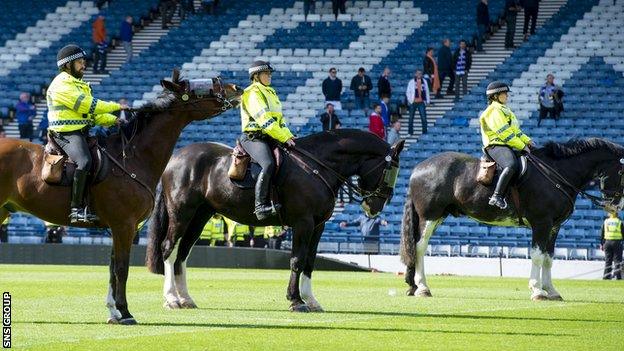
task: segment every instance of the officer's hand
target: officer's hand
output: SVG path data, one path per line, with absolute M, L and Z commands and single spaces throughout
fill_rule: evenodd
M 599 248 L 600 248 L 601 251 L 604 251 L 604 248 L 602 244 L 601 244 Z
M 123 103 L 121 104 L 120 105 L 120 109 L 122 110 L 126 110 L 130 109 L 130 108 L 127 104 Z
M 525 146 L 523 150 L 525 153 L 530 154 L 531 152 L 529 146 Z
M 123 126 L 123 125 L 127 124 L 127 120 L 126 120 L 122 118 L 117 118 L 115 122 L 116 126 L 119 127 Z
M 537 148 L 537 147 L 534 141 L 532 140 L 530 140 L 528 145 L 530 149 L 534 149 Z
M 294 147 L 295 145 L 295 143 L 294 138 L 292 138 L 286 141 L 286 145 L 289 147 Z

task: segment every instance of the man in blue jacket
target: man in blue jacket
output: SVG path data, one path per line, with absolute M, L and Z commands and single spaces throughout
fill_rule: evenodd
M 30 102 L 30 94 L 23 91 L 20 95 L 19 102 L 15 106 L 16 114 L 16 118 L 18 122 L 18 126 L 21 139 L 29 139 L 31 142 L 33 138 L 33 120 L 36 115 L 36 109 L 35 105 Z
M 132 27 L 133 20 L 133 16 L 127 16 L 124 21 L 122 21 L 120 29 L 120 39 L 127 55 L 126 62 L 130 62 L 132 58 L 133 54 L 132 42 L 133 36 L 133 25 Z

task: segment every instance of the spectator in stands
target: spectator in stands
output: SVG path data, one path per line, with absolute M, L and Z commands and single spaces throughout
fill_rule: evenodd
M 100 10 L 101 10 L 104 5 L 109 3 L 109 0 L 97 0 L 95 4 L 99 11 Z
M 429 87 L 431 92 L 435 93 L 436 98 L 441 98 L 440 89 L 441 88 L 440 84 L 438 66 L 435 59 L 433 55 L 434 50 L 432 47 L 428 47 L 426 53 L 426 54 L 423 58 L 424 77 L 428 80 Z
M 340 225 L 341 228 L 345 228 L 349 226 L 359 226 L 364 242 L 378 242 L 380 237 L 380 225 L 387 226 L 388 222 L 379 216 L 375 217 L 370 217 L 363 214 L 354 220 L 349 222 L 345 221 L 341 222 Z
M 176 9 L 177 1 L 175 0 L 160 0 L 159 9 L 161 17 L 161 29 L 169 29 L 168 24 L 172 23 L 171 21 Z
M 264 230 L 265 235 L 268 239 L 268 249 L 281 250 L 281 243 L 285 237 L 287 227 L 275 226 L 266 226 Z
M 460 82 L 462 86 L 462 94 L 465 96 L 467 93 L 467 78 L 472 62 L 472 53 L 467 47 L 466 41 L 461 39 L 459 48 L 455 52 L 453 58 L 453 64 L 455 72 L 455 100 L 459 99 L 460 93 Z
M 477 52 L 483 51 L 483 47 L 482 44 L 485 39 L 486 33 L 488 33 L 490 29 L 490 20 L 489 15 L 488 0 L 481 0 L 477 7 Z
M 363 67 L 359 67 L 357 75 L 352 78 L 350 85 L 350 89 L 354 91 L 356 108 L 359 109 L 364 110 L 365 116 L 367 116 L 369 108 L 370 102 L 369 94 L 372 89 L 372 84 L 371 80 L 369 76 L 365 74 L 365 70 Z
M 3 126 L 1 124 L 0 126 L 0 138 L 6 138 L 6 133 Z
M 341 123 L 339 119 L 334 110 L 334 107 L 332 103 L 326 103 L 326 111 L 320 117 L 321 122 L 323 131 L 329 131 L 338 129 L 341 127 Z
M 389 81 L 389 77 L 391 73 L 391 71 L 389 67 L 385 67 L 382 74 L 379 78 L 377 84 L 378 90 L 378 94 L 380 101 L 385 95 L 389 98 L 391 98 L 392 89 Z
M 10 218 L 10 214 L 9 214 L 0 225 L 0 243 L 4 243 L 8 242 L 8 226 Z
M 389 96 L 388 96 L 383 95 L 381 99 L 380 103 L 379 103 L 381 107 L 381 113 L 380 113 L 384 126 L 385 130 L 386 129 L 390 126 L 391 118 L 390 108 L 389 101 L 390 101 Z M 386 133 L 384 134 L 387 134 L 387 130 Z
M 193 0 L 180 0 L 179 13 L 181 20 L 182 20 L 186 19 L 187 13 L 191 13 L 193 14 L 195 13 L 194 2 Z
M 92 24 L 92 39 L 94 46 L 94 56 L 93 73 L 98 74 L 108 74 L 105 70 L 106 66 L 107 54 L 107 49 L 108 45 L 107 40 L 107 33 L 105 25 L 105 18 L 103 15 L 99 15 L 96 19 Z
M 334 106 L 334 109 L 339 111 L 342 110 L 341 102 L 340 100 L 343 87 L 341 79 L 337 78 L 337 69 L 333 66 L 329 71 L 329 76 L 323 81 L 322 86 L 322 91 L 325 98 L 325 104 L 330 103 Z
M 624 232 L 624 227 L 616 212 L 610 212 L 608 218 L 604 221 L 601 232 L 601 249 L 604 250 L 605 256 L 605 266 L 603 279 L 609 280 L 613 277 L 618 280 L 622 280 L 622 249 L 623 251 L 622 243 Z
M 38 132 L 39 140 L 44 144 L 46 144 L 48 140 L 47 134 L 49 125 L 48 116 L 48 109 L 44 110 L 42 118 L 38 126 Z
M 381 117 L 381 106 L 378 104 L 373 104 L 373 111 L 369 118 L 369 131 L 381 138 L 383 140 L 385 140 L 385 129 L 383 121 Z
M 535 34 L 536 24 L 536 20 L 538 15 L 539 5 L 539 0 L 523 0 L 522 4 L 524 8 L 524 24 L 523 29 L 524 41 L 528 40 L 529 34 L 531 35 Z M 530 33 L 529 30 L 529 20 L 531 24 L 530 27 Z
M 520 0 L 506 0 L 505 7 L 505 16 L 507 28 L 506 27 L 505 46 L 506 49 L 515 49 L 514 40 L 517 19 L 517 15 L 521 8 L 520 5 Z
M 315 14 L 315 10 L 316 0 L 304 0 L 303 4 L 304 8 L 304 15 L 307 19 L 308 14 L 313 13 L 311 14 Z
M 133 54 L 132 42 L 133 36 L 133 25 L 132 27 L 133 20 L 133 16 L 127 16 L 124 21 L 122 21 L 120 29 L 120 39 L 127 55 L 126 62 L 131 62 Z
M 399 120 L 397 119 L 391 123 L 391 127 L 388 132 L 387 140 L 388 144 L 393 145 L 400 140 L 400 134 L 401 124 Z
M 406 97 L 409 109 L 409 115 L 408 134 L 413 136 L 413 121 L 416 109 L 418 109 L 420 115 L 422 127 L 422 133 L 427 134 L 427 126 L 426 105 L 430 103 L 429 90 L 427 80 L 423 78 L 421 70 L 417 70 L 414 79 L 411 79 L 406 90 Z
M 552 118 L 556 120 L 559 118 L 561 99 L 560 89 L 554 84 L 554 75 L 548 73 L 545 85 L 540 89 L 539 94 L 540 111 L 539 114 L 538 126 L 540 126 L 541 120 L 548 117 Z
M 333 13 L 336 17 L 337 18 L 339 13 L 341 14 L 345 14 L 346 12 L 346 0 L 332 0 L 332 9 Z
M 450 47 L 452 42 L 447 38 L 443 40 L 442 45 L 439 49 L 437 58 L 438 60 L 439 72 L 439 76 L 440 86 L 442 85 L 446 77 L 449 77 L 449 83 L 446 92 L 447 95 L 454 94 L 453 90 L 455 81 L 455 77 L 453 63 L 453 55 Z M 437 95 L 441 95 L 439 91 L 438 91 Z
M 220 0 L 202 0 L 201 5 L 204 11 L 209 14 L 214 15 L 216 14 L 216 10 L 219 4 Z
M 16 114 L 20 136 L 20 138 L 25 139 L 29 139 L 31 142 L 33 138 L 33 121 L 36 114 L 36 109 L 35 105 L 31 103 L 30 98 L 30 94 L 26 92 L 21 92 L 18 103 L 17 102 L 15 106 Z
M 45 222 L 46 234 L 44 239 L 44 243 L 58 243 L 58 244 L 62 243 L 62 237 L 66 235 L 66 231 L 65 227 L 61 226 L 49 222 Z

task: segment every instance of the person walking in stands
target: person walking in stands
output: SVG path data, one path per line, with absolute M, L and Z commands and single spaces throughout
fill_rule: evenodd
M 351 226 L 359 226 L 364 242 L 379 242 L 380 234 L 380 225 L 387 226 L 388 222 L 380 217 L 381 216 L 372 217 L 362 214 L 354 220 L 349 222 L 345 221 L 341 222 L 340 225 L 341 228 L 345 228 Z
M 346 0 L 332 0 L 332 11 L 333 13 L 336 17 L 337 18 L 339 13 L 341 14 L 345 14 L 346 12 Z
M 391 115 L 389 103 L 390 99 L 389 96 L 388 96 L 383 95 L 381 99 L 379 104 L 381 108 L 380 116 L 381 116 L 384 126 L 386 136 L 387 134 L 387 128 L 390 126 L 391 122 Z
M 560 110 L 556 106 L 559 100 L 558 95 L 559 88 L 554 84 L 555 75 L 549 74 L 547 76 L 545 85 L 540 89 L 539 94 L 539 101 L 540 107 L 539 114 L 538 127 L 541 123 L 541 120 L 546 118 L 549 116 L 556 120 L 559 118 L 559 114 Z
M 432 47 L 428 47 L 426 53 L 426 54 L 423 58 L 424 77 L 428 80 L 428 85 L 431 91 L 435 94 L 435 98 L 441 98 L 440 90 L 441 88 L 440 84 L 438 66 L 435 59 L 433 55 L 434 50 Z
M 159 10 L 161 17 L 161 29 L 169 29 L 168 24 L 172 23 L 171 21 L 176 9 L 177 1 L 175 0 L 160 0 L 159 6 Z
M 505 49 L 515 49 L 514 40 L 518 12 L 521 10 L 520 4 L 520 0 L 506 0 L 505 7 L 506 30 L 505 43 Z
M 265 237 L 269 238 L 268 239 L 268 249 L 281 250 L 281 243 L 285 236 L 285 229 L 280 226 L 266 226 L 264 229 Z
M 477 23 L 477 33 L 476 48 L 477 52 L 481 52 L 484 50 L 482 45 L 486 35 L 490 29 L 490 20 L 489 15 L 488 0 L 481 0 L 477 6 L 477 17 L 476 15 Z
M 340 129 L 341 123 L 339 119 L 334 110 L 334 107 L 332 103 L 326 103 L 326 112 L 321 114 L 320 118 L 322 125 L 322 131 L 329 131 L 333 130 Z
M 342 110 L 341 101 L 341 95 L 343 87 L 342 81 L 337 77 L 337 69 L 333 66 L 329 71 L 329 76 L 323 81 L 322 86 L 322 91 L 325 98 L 325 104 L 331 103 L 333 105 L 334 109 L 339 111 Z
M 15 104 L 16 115 L 20 136 L 20 138 L 25 139 L 29 139 L 32 143 L 33 137 L 33 121 L 36 114 L 36 109 L 35 105 L 31 103 L 30 98 L 30 94 L 26 92 L 22 92 L 19 97 L 19 101 Z
M 413 122 L 416 109 L 418 109 L 421 121 L 422 129 L 422 134 L 427 134 L 427 124 L 426 107 L 430 102 L 430 95 L 427 80 L 423 78 L 421 70 L 416 70 L 414 78 L 408 84 L 406 91 L 406 97 L 409 109 L 408 135 L 413 135 Z
M 369 76 L 365 74 L 365 69 L 362 67 L 360 67 L 357 74 L 352 78 L 350 85 L 350 89 L 354 92 L 355 98 L 355 106 L 356 108 L 364 111 L 365 116 L 368 116 L 370 101 L 369 95 L 372 88 L 372 84 L 371 80 Z
M 308 14 L 315 14 L 315 8 L 316 10 L 315 4 L 316 6 L 316 0 L 304 0 L 303 2 L 304 14 L 304 15 L 307 19 Z
M 538 15 L 539 5 L 540 0 L 523 0 L 522 4 L 524 8 L 524 24 L 523 29 L 524 41 L 528 40 L 529 34 L 531 35 L 535 34 L 536 24 L 536 20 Z M 530 32 L 529 29 L 529 21 L 530 23 Z
M 381 117 L 381 106 L 378 104 L 373 104 L 373 111 L 369 118 L 369 131 L 376 135 L 383 140 L 385 140 L 385 127 L 383 121 Z
M 387 135 L 387 140 L 388 144 L 393 145 L 399 141 L 400 139 L 400 135 L 401 123 L 398 119 L 393 122 L 392 121 L 391 127 Z
M 443 40 L 442 45 L 439 49 L 437 59 L 438 59 L 439 75 L 440 86 L 443 84 L 446 77 L 449 77 L 449 83 L 446 92 L 447 95 L 455 93 L 453 91 L 455 80 L 455 76 L 453 62 L 453 55 L 450 47 L 452 42 L 447 38 Z
M 535 146 L 531 138 L 522 132 L 515 114 L 506 106 L 510 90 L 508 85 L 502 82 L 494 81 L 487 86 L 486 93 L 489 106 L 482 112 L 479 118 L 482 140 L 485 151 L 502 169 L 493 194 L 489 200 L 489 205 L 504 209 L 508 208 L 505 198 L 508 185 L 518 170 L 517 153 L 521 151 L 529 153 Z
M 612 279 L 613 277 L 618 280 L 622 280 L 622 243 L 624 231 L 624 227 L 621 220 L 617 217 L 617 212 L 614 211 L 609 213 L 609 217 L 604 221 L 601 232 L 601 249 L 604 250 L 605 256 L 605 266 L 603 279 L 608 280 Z
M 131 62 L 133 54 L 132 42 L 133 36 L 133 25 L 132 27 L 133 20 L 133 16 L 126 16 L 125 20 L 121 22 L 120 33 L 120 39 L 121 41 L 127 56 L 126 59 L 126 63 Z
M 466 41 L 461 39 L 459 48 L 455 52 L 453 56 L 453 63 L 455 71 L 455 99 L 458 100 L 460 96 L 460 84 L 461 82 L 462 92 L 463 96 L 467 95 L 467 78 L 472 62 L 472 56 L 471 52 L 467 47 Z
M 92 39 L 94 46 L 94 55 L 93 74 L 107 74 L 106 70 L 107 50 L 106 52 L 108 46 L 107 41 L 107 33 L 105 25 L 105 18 L 103 15 L 99 15 L 96 19 L 92 24 Z
M 389 67 L 385 67 L 382 74 L 379 78 L 377 84 L 378 91 L 378 95 L 380 100 L 385 96 L 389 98 L 391 98 L 392 90 L 391 84 L 389 80 L 389 77 L 391 73 L 391 71 Z

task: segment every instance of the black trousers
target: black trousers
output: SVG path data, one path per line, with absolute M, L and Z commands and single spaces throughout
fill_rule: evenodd
M 455 73 L 452 71 L 441 71 L 439 72 L 440 84 L 440 89 L 442 89 L 442 84 L 443 84 L 446 77 L 450 77 L 450 81 L 446 91 L 447 94 L 449 94 L 453 91 L 455 82 Z M 441 93 L 440 92 L 439 90 L 436 94 L 437 94 Z
M 514 45 L 514 39 L 516 27 L 517 17 L 517 13 L 515 12 L 510 12 L 507 16 L 507 24 L 505 40 L 505 47 L 508 48 L 512 48 Z
M 275 168 L 275 161 L 273 156 L 271 147 L 268 141 L 264 139 L 260 138 L 250 138 L 247 134 L 243 134 L 239 139 L 243 148 L 247 151 L 250 155 L 262 168 L 269 176 L 273 175 Z
M 605 254 L 605 267 L 604 272 L 603 279 L 612 279 L 612 276 L 619 280 L 622 279 L 621 268 L 622 270 L 622 240 L 606 240 L 603 246 Z
M 265 248 L 265 247 L 267 243 L 264 237 L 262 236 L 254 236 L 253 239 L 253 246 L 251 247 L 258 248 Z
M 106 67 L 107 59 L 107 52 L 105 51 L 101 52 L 96 47 L 94 54 L 93 72 L 96 73 L 104 71 Z
M 33 137 L 33 124 L 31 123 L 27 123 L 23 124 L 19 124 L 18 127 L 21 139 L 29 139 L 29 141 L 32 141 Z
M 523 34 L 525 34 L 526 36 L 529 26 L 529 21 L 531 22 L 530 31 L 531 35 L 535 34 L 536 22 L 536 21 L 538 14 L 538 9 L 537 7 L 535 8 L 525 8 L 524 11 L 524 19 Z
M 76 169 L 78 170 L 89 171 L 91 166 L 92 161 L 88 146 L 86 139 L 88 132 L 78 131 L 73 131 L 75 132 L 59 133 L 61 137 L 53 137 L 58 144 L 76 164 Z
M 339 13 L 341 14 L 345 14 L 346 12 L 345 3 L 346 5 L 346 0 L 332 0 L 332 8 L 333 14 L 337 17 Z
M 545 119 L 549 117 L 558 120 L 560 113 L 560 111 L 555 107 L 548 108 L 541 105 L 540 106 L 539 117 L 538 122 L 538 126 L 540 126 L 542 118 L 543 119 Z

